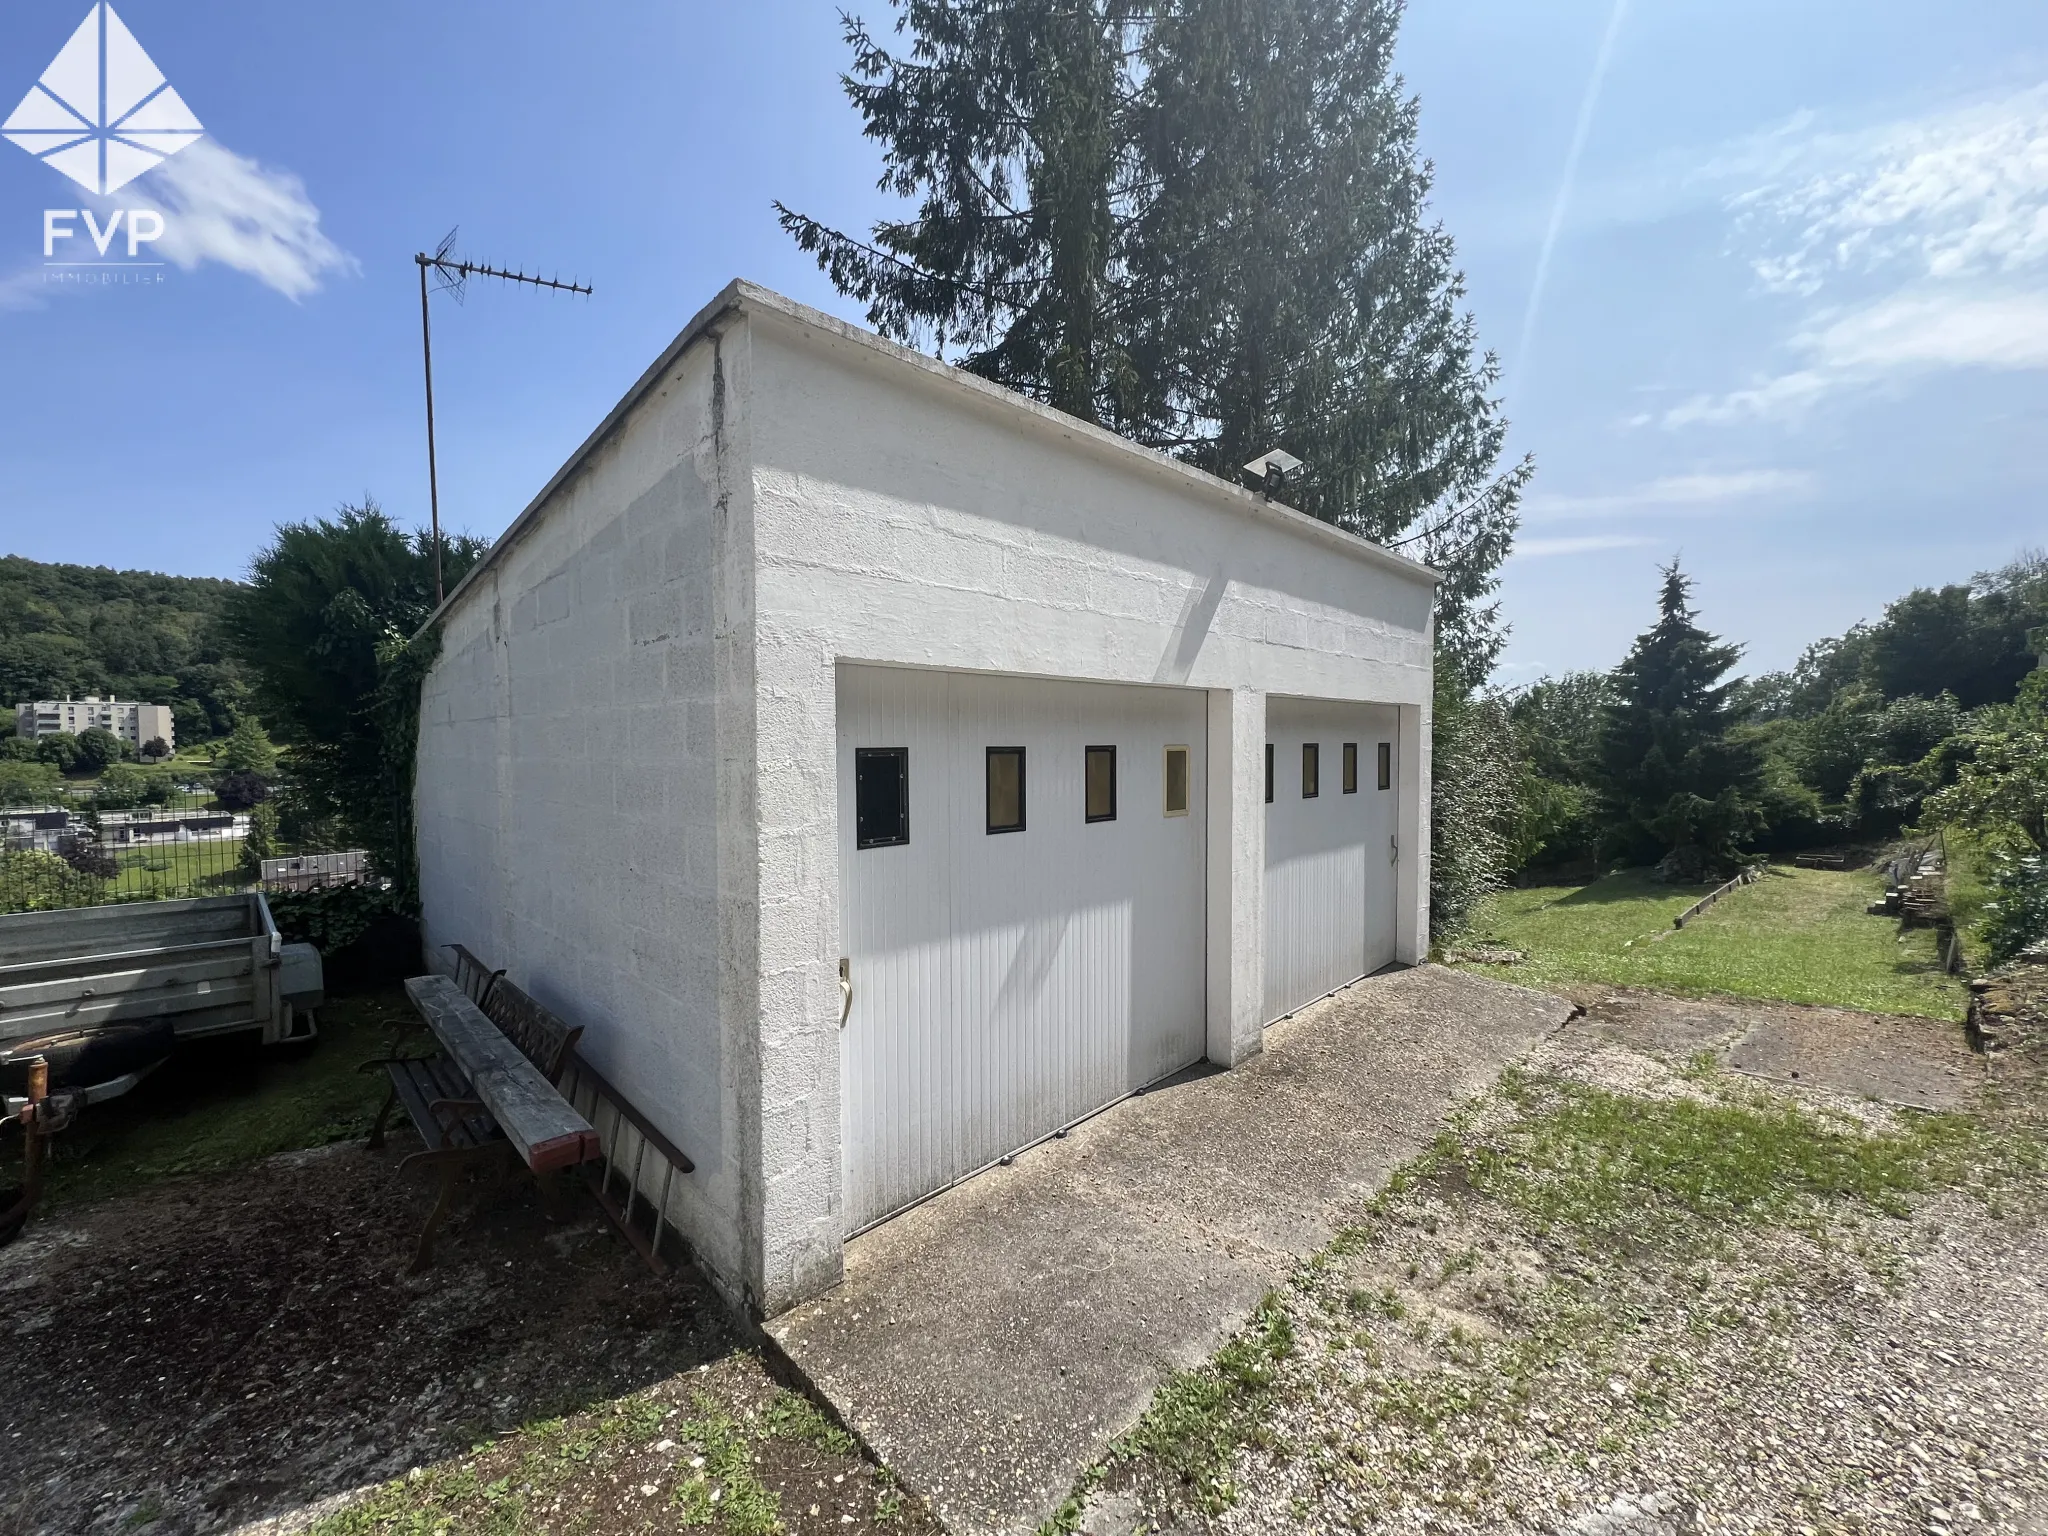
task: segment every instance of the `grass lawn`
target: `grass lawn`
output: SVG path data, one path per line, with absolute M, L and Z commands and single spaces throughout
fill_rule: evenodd
M 319 1037 L 309 1045 L 264 1046 L 234 1037 L 188 1043 L 126 1096 L 87 1109 L 73 1127 L 53 1140 L 43 1209 L 102 1199 L 169 1176 L 226 1171 L 278 1153 L 321 1145 L 365 1133 L 387 1086 L 383 1075 L 358 1072 L 360 1062 L 390 1052 L 396 1029 L 416 1019 L 402 991 L 396 989 L 332 1000 L 318 1012 Z M 0 1183 L 8 1182 L 15 1170 L 0 1167 Z
M 177 893 L 204 895 L 239 890 L 250 882 L 241 865 L 242 841 L 238 838 L 161 844 L 122 850 L 115 854 L 120 873 L 104 883 L 108 894 L 131 898 L 144 893 L 158 900 Z
M 1965 999 L 1960 982 L 1939 972 L 1931 930 L 1915 930 L 1901 941 L 1896 920 L 1867 915 L 1865 906 L 1882 894 L 1880 878 L 1873 874 L 1773 867 L 1761 881 L 1733 892 L 1683 930 L 1672 930 L 1672 919 L 1709 889 L 1661 884 L 1640 869 L 1611 874 L 1583 887 L 1551 886 L 1502 891 L 1475 929 L 1487 940 L 1526 953 L 1523 965 L 1467 967 L 1531 985 L 1589 982 L 1639 986 L 1680 994 L 1713 993 L 1949 1019 L 1960 1017 Z

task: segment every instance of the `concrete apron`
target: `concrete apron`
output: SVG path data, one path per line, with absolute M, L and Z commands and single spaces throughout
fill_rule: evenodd
M 1566 1000 L 1427 965 L 1362 982 L 1268 1029 L 1263 1054 L 1239 1070 L 1185 1080 L 1124 1103 L 850 1242 L 843 1285 L 766 1325 L 793 1363 L 909 1488 L 928 1497 L 954 1533 L 1028 1533 L 1067 1495 L 1078 1475 L 1136 1420 L 1168 1373 L 1204 1361 L 1299 1260 L 1327 1243 L 1399 1165 L 1426 1149 L 1452 1105 L 1487 1089 L 1501 1069 L 1572 1015 Z

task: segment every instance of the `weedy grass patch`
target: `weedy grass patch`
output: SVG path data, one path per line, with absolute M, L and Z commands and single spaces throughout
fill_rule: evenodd
M 707 1526 L 715 1520 L 732 1536 L 772 1536 L 781 1529 L 779 1496 L 762 1483 L 753 1465 L 753 1436 L 732 1416 L 704 1394 L 693 1396 L 695 1416 L 679 1425 L 676 1438 L 700 1449 L 689 1473 L 678 1480 L 669 1500 L 683 1526 Z
M 1932 1114 L 1910 1116 L 1897 1131 L 1874 1132 L 1846 1117 L 1829 1117 L 1775 1096 L 1747 1103 L 1685 1097 L 1649 1100 L 1560 1079 L 1532 1079 L 1510 1071 L 1500 1093 L 1519 1114 L 1495 1136 L 1453 1137 L 1436 1150 L 1438 1170 L 1459 1175 L 1477 1192 L 1535 1218 L 1543 1227 L 1569 1226 L 1591 1235 L 1628 1234 L 1645 1239 L 1677 1227 L 1801 1223 L 1844 1199 L 1896 1217 L 1908 1215 L 1912 1198 L 1959 1179 L 1985 1144 L 1985 1132 L 1968 1116 Z
M 1345 1519 L 1434 1509 L 1483 1527 L 1522 1496 L 1502 1482 L 1501 1467 L 1532 1460 L 1585 1470 L 1681 1423 L 1685 1391 L 1706 1360 L 1739 1372 L 1765 1370 L 1811 1298 L 1896 1290 L 1905 1264 L 1904 1223 L 1923 1199 L 1962 1186 L 1994 1203 L 2005 1190 L 2048 1185 L 2048 1150 L 2038 1139 L 1964 1115 L 1908 1114 L 1877 1124 L 1819 1109 L 1694 1062 L 1672 1076 L 1670 1097 L 1634 1096 L 1560 1074 L 1508 1071 L 1494 1093 L 1454 1115 L 1431 1149 L 1399 1170 L 1362 1220 L 1308 1260 L 1207 1366 L 1173 1376 L 1132 1431 L 1090 1472 L 1049 1530 L 1074 1530 L 1093 1490 L 1132 1490 L 1158 1528 L 1199 1528 L 1239 1498 L 1245 1477 L 1291 1489 L 1304 1523 L 1324 1493 L 1339 1489 Z
M 537 1419 L 449 1461 L 389 1482 L 313 1525 L 307 1536 L 612 1536 L 616 1533 L 702 1529 L 725 1536 L 776 1536 L 793 1524 L 912 1532 L 934 1529 L 927 1513 L 904 1498 L 886 1471 L 862 1460 L 857 1442 L 801 1395 L 758 1380 L 759 1362 L 747 1355 L 709 1376 L 694 1373 L 566 1417 Z
M 1235 1500 L 1229 1472 L 1233 1458 L 1245 1444 L 1270 1444 L 1264 1428 L 1265 1410 L 1280 1384 L 1280 1368 L 1297 1349 L 1292 1315 L 1278 1293 L 1268 1293 L 1244 1328 L 1203 1365 L 1174 1373 L 1159 1389 L 1138 1424 L 1114 1444 L 1108 1455 L 1040 1528 L 1040 1536 L 1063 1536 L 1078 1529 L 1086 1497 L 1113 1464 L 1143 1460 L 1166 1469 L 1194 1492 L 1199 1505 L 1210 1514 L 1222 1511 Z
M 834 1423 L 809 1399 L 794 1391 L 783 1389 L 769 1404 L 763 1415 L 763 1427 L 766 1434 L 788 1442 L 811 1445 L 831 1455 L 853 1455 L 857 1450 L 857 1443 L 852 1435 Z

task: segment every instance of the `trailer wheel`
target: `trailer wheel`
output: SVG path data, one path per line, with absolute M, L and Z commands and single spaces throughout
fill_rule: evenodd
M 157 1065 L 170 1054 L 175 1042 L 175 1027 L 169 1017 L 86 1029 L 67 1030 L 0 1044 L 0 1092 L 17 1095 L 27 1093 L 30 1059 L 41 1055 L 49 1065 L 49 1090 L 88 1087 Z

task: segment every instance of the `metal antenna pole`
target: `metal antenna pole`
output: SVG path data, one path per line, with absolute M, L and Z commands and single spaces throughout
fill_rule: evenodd
M 431 355 L 431 347 L 427 276 L 431 258 L 418 253 L 415 258 L 419 271 L 426 409 L 436 606 L 445 601 L 442 562 L 442 544 L 438 514 L 438 496 Z
M 436 600 L 437 607 L 444 601 L 442 540 L 439 521 L 427 273 L 432 269 L 440 287 L 461 304 L 465 296 L 467 279 L 472 275 L 488 276 L 515 284 L 589 296 L 592 291 L 590 285 L 541 277 L 453 258 L 451 254 L 458 232 L 452 229 L 431 255 L 415 253 L 420 278 L 423 354 L 426 390 L 427 431 Z

